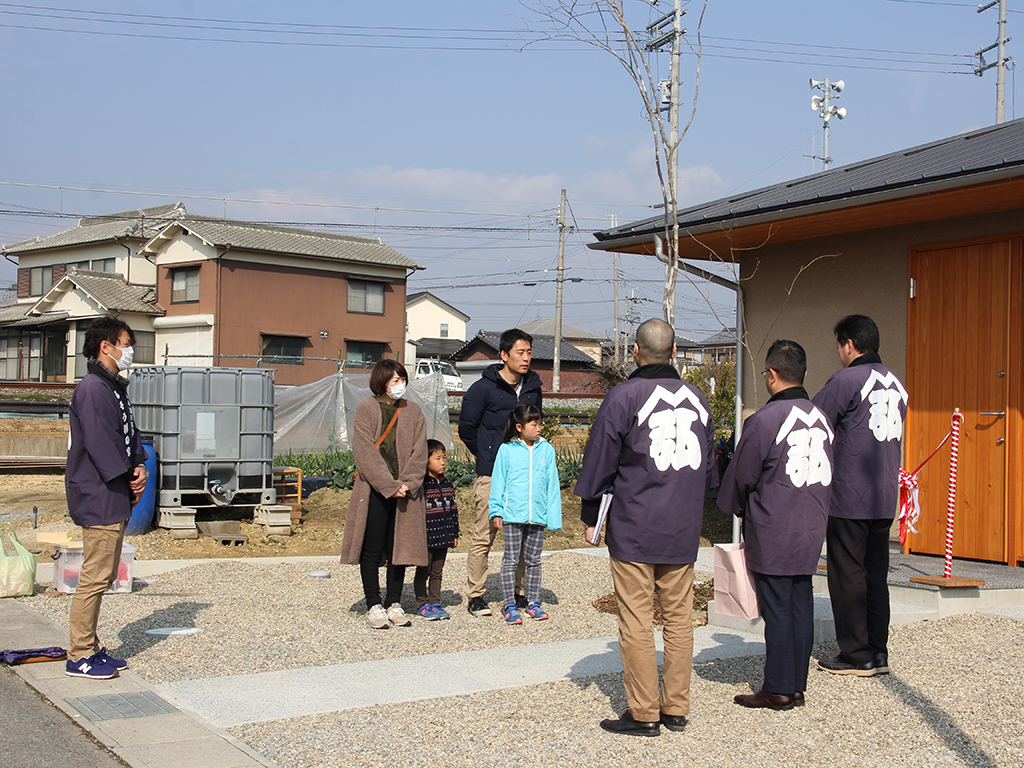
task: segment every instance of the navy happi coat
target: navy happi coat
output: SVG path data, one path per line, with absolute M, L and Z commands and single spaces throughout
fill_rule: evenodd
M 595 418 L 574 493 L 583 500 L 582 520 L 588 525 L 594 525 L 602 494 L 614 491 L 605 533 L 609 554 L 619 561 L 669 565 L 695 563 L 707 490 L 718 479 L 714 451 L 714 426 L 708 401 L 699 389 L 680 380 L 677 372 L 670 365 L 656 364 L 639 367 L 628 379 L 608 392 Z
M 825 415 L 811 403 L 803 387 L 792 387 L 777 393 L 759 410 L 745 421 L 741 438 L 723 478 L 717 503 L 724 512 L 744 517 L 745 552 L 748 569 L 763 574 L 781 576 L 814 575 L 826 532 L 833 474 L 833 431 Z
M 130 483 L 136 466 L 143 464 L 146 458 L 135 426 L 127 393 L 128 381 L 94 359 L 88 362 L 88 373 L 75 388 L 69 410 L 69 440 L 65 480 L 66 493 L 70 515 L 76 524 L 84 527 L 113 524 L 128 520 L 132 510 Z
M 830 513 L 833 517 L 849 519 L 893 519 L 898 505 L 898 474 L 901 458 L 901 441 L 909 394 L 897 377 L 883 365 L 877 353 L 867 353 L 833 375 L 811 401 L 828 417 L 835 433 L 834 452 L 835 469 Z

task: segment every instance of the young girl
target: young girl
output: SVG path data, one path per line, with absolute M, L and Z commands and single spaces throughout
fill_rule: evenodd
M 428 461 L 424 487 L 429 565 L 416 567 L 414 586 L 419 616 L 428 620 L 445 620 L 451 617 L 440 605 L 440 593 L 443 570 L 448 549 L 458 546 L 459 532 L 459 518 L 454 486 L 444 476 L 446 465 L 446 450 L 444 444 L 432 439 L 427 441 Z
M 504 554 L 501 569 L 501 577 L 504 600 L 503 616 L 508 624 L 522 624 L 522 619 L 516 608 L 514 586 L 519 557 L 522 549 L 526 569 L 524 583 L 527 602 L 526 613 L 535 620 L 543 620 L 549 617 L 540 607 L 541 557 L 545 529 L 558 530 L 562 529 L 560 487 L 553 446 L 540 436 L 542 411 L 535 405 L 520 405 L 508 417 L 503 442 L 498 451 L 493 470 L 489 503 L 489 514 L 494 526 L 504 534 Z

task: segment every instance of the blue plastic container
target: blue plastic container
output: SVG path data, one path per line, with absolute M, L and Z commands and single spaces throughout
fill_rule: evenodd
M 147 533 L 151 526 L 154 514 L 157 489 L 158 462 L 154 442 L 143 442 L 143 447 L 147 457 L 145 463 L 148 474 L 146 486 L 140 499 L 133 509 L 132 513 L 125 530 L 126 535 L 137 535 Z

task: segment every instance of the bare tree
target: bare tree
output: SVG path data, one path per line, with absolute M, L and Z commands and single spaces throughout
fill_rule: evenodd
M 653 75 L 648 57 L 657 42 L 659 28 L 653 25 L 637 33 L 626 16 L 640 13 L 631 9 L 640 6 L 648 9 L 659 5 L 658 0 L 594 0 L 590 2 L 577 2 L 573 0 L 538 0 L 522 3 L 531 15 L 521 18 L 529 32 L 544 39 L 573 39 L 596 47 L 610 54 L 617 60 L 637 89 L 652 133 L 656 169 L 662 192 L 665 214 L 663 239 L 658 239 L 668 247 L 658 247 L 656 256 L 666 265 L 663 305 L 665 320 L 675 328 L 675 296 L 679 262 L 678 189 L 678 152 L 680 144 L 694 119 L 699 89 L 701 53 L 700 30 L 707 4 L 706 0 L 702 6 L 696 32 L 696 46 L 683 37 L 680 25 L 682 0 L 675 0 L 674 12 L 662 18 L 674 17 L 672 31 L 659 36 L 672 42 L 672 86 L 679 84 L 679 62 L 683 41 L 696 58 L 692 106 L 684 127 L 679 130 L 679 88 L 670 86 L 670 106 L 667 120 L 661 97 L 660 82 Z M 531 37 L 525 45 L 534 44 L 538 40 Z

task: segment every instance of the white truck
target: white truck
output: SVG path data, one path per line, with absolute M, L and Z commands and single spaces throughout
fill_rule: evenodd
M 441 373 L 446 387 L 449 392 L 463 390 L 463 384 L 461 376 L 455 367 L 447 362 L 440 361 L 436 359 L 417 359 L 414 378 L 419 379 L 430 375 L 434 373 Z

